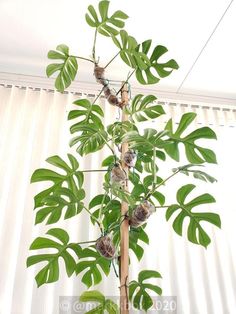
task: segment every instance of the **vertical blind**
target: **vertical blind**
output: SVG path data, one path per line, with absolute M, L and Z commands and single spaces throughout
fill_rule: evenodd
M 0 255 L 0 313 L 29 314 L 53 314 L 59 312 L 59 296 L 77 296 L 87 289 L 80 281 L 80 277 L 67 278 L 63 263 L 60 263 L 60 279 L 57 283 L 44 285 L 37 289 L 34 277 L 40 267 L 26 268 L 26 259 L 29 254 L 29 244 L 38 236 L 44 236 L 46 231 L 55 226 L 63 227 L 68 231 L 71 241 L 84 241 L 88 239 L 96 239 L 100 234 L 89 225 L 89 217 L 85 212 L 55 225 L 46 226 L 42 224 L 34 226 L 33 196 L 44 188 L 43 184 L 30 185 L 30 176 L 36 168 L 48 167 L 45 161 L 49 156 L 58 155 L 65 159 L 68 152 L 77 155 L 81 169 L 92 169 L 100 167 L 100 163 L 107 153 L 106 149 L 93 155 L 88 155 L 82 160 L 68 144 L 70 137 L 67 116 L 74 100 L 78 98 L 87 98 L 94 100 L 92 95 L 78 95 L 71 93 L 63 94 L 42 89 L 22 88 L 14 86 L 0 86 Z M 235 232 L 236 211 L 234 197 L 235 189 L 234 185 L 236 172 L 235 160 L 236 152 L 236 109 L 197 105 L 190 105 L 164 102 L 163 107 L 167 114 L 154 121 L 149 122 L 144 125 L 162 129 L 168 117 L 172 117 L 177 124 L 182 113 L 193 111 L 197 113 L 195 127 L 207 125 L 213 128 L 218 136 L 218 141 L 208 144 L 216 151 L 218 158 L 218 165 L 207 166 L 206 170 L 219 180 L 212 185 L 196 181 L 198 193 L 207 191 L 216 197 L 217 202 L 207 208 L 220 214 L 222 221 L 222 229 L 213 228 L 206 224 L 206 228 L 213 242 L 206 249 L 188 242 L 185 236 L 181 237 L 174 233 L 170 222 L 165 222 L 165 209 L 158 210 L 148 221 L 147 230 L 150 236 L 150 246 L 144 245 L 145 253 L 141 263 L 131 254 L 130 279 L 135 279 L 140 269 L 151 269 L 159 271 L 164 279 L 157 281 L 163 290 L 163 296 L 177 296 L 178 313 L 185 314 L 221 314 L 234 313 L 236 306 L 236 269 Z M 101 191 L 102 183 L 101 173 L 86 174 L 85 182 L 86 202 Z M 192 178 L 180 175 L 160 190 L 167 196 L 167 201 L 174 201 L 177 189 L 186 183 L 194 182 Z M 118 295 L 119 282 L 111 271 L 111 275 L 95 288 L 107 295 Z M 109 105 L 101 98 L 99 102 L 105 111 L 105 121 L 106 125 L 120 118 L 116 108 Z M 169 163 L 160 162 L 160 176 L 168 175 L 176 163 L 169 159 Z M 178 165 L 184 165 L 187 161 L 183 159 Z

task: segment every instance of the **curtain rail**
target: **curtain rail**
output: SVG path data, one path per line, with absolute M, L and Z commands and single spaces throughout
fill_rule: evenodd
M 166 101 L 160 100 L 162 101 L 157 101 L 158 104 L 163 105 L 175 106 L 186 107 L 196 108 L 209 109 L 216 110 L 229 111 L 236 112 L 236 108 L 234 109 L 233 110 L 232 106 L 226 107 L 225 105 L 222 107 L 212 105 L 208 105 L 202 104 L 204 105 L 196 104 L 190 104 L 178 102 L 174 102 Z M 24 90 L 29 89 L 33 91 L 41 91 L 41 90 L 45 91 L 49 93 L 53 93 L 57 92 L 55 89 L 45 88 L 36 87 L 19 85 L 8 84 L 0 83 L 0 87 L 1 86 L 5 88 L 10 88 L 15 87 Z M 95 97 L 100 93 L 95 94 L 84 92 L 86 93 L 70 91 L 65 91 L 61 93 L 64 94 L 71 94 L 81 96 L 86 95 L 84 96 L 91 97 Z M 101 94 L 100 98 L 104 99 L 105 97 Z

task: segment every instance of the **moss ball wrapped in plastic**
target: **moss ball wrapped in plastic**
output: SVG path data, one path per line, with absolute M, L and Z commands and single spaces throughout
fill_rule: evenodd
M 127 166 L 127 167 L 131 168 L 134 167 L 137 160 L 137 156 L 134 150 L 128 150 L 124 155 L 124 161 Z
M 146 200 L 145 201 L 137 206 L 133 211 L 129 220 L 130 226 L 134 227 L 138 227 L 144 223 L 146 222 L 146 221 L 153 212 L 155 212 L 155 208 L 153 204 L 152 204 Z
M 97 240 L 95 246 L 97 250 L 100 254 L 102 256 L 108 259 L 113 259 L 115 256 L 116 250 L 111 237 L 110 235 L 104 235 L 106 236 L 102 236 L 98 239 Z

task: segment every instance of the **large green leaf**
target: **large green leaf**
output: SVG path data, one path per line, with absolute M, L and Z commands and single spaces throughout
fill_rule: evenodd
M 146 121 L 149 119 L 154 119 L 165 113 L 161 105 L 160 105 L 153 103 L 153 102 L 158 98 L 152 95 L 145 96 L 141 94 L 137 94 L 133 99 L 131 103 L 130 107 L 126 107 L 126 111 L 131 116 L 129 117 L 132 121 L 143 122 L 141 121 Z
M 57 51 L 51 50 L 48 53 L 48 58 L 51 59 L 57 59 L 63 61 L 60 63 L 53 63 L 48 65 L 46 69 L 46 73 L 48 77 L 49 77 L 55 73 L 55 72 L 59 72 L 57 77 L 55 81 L 55 86 L 57 90 L 63 92 L 66 88 L 70 86 L 73 80 L 74 80 L 77 73 L 78 67 L 77 61 L 75 57 L 69 55 L 69 49 L 66 45 L 62 44 L 56 47 Z
M 95 302 L 99 304 L 95 307 L 93 305 L 92 309 L 84 313 L 87 314 L 93 314 L 91 313 L 98 314 L 106 314 L 104 313 L 113 314 L 118 314 L 119 312 L 119 308 L 116 303 L 112 300 L 110 299 L 106 299 L 104 295 L 99 291 L 95 290 L 90 290 L 92 291 L 87 291 L 83 293 L 80 297 L 80 301 L 83 302 L 89 302 L 93 304 Z
M 68 116 L 68 120 L 76 119 L 79 118 L 79 121 L 75 124 L 71 126 L 71 128 L 72 132 L 74 128 L 81 125 L 95 124 L 96 125 L 102 125 L 102 122 L 101 117 L 105 117 L 103 111 L 100 106 L 93 104 L 87 99 L 80 99 L 75 101 L 72 103 L 79 107 L 79 110 L 72 110 L 70 111 Z
M 126 133 L 131 131 L 133 130 L 137 130 L 137 129 L 135 125 L 129 121 L 124 121 L 126 122 L 114 122 L 114 123 L 107 126 L 107 130 L 108 134 L 112 137 L 113 141 L 117 144 L 120 144 L 122 140 L 122 138 Z
M 188 176 L 192 174 L 195 179 L 199 179 L 203 181 L 213 183 L 218 181 L 213 177 L 205 172 L 197 169 L 192 169 L 192 167 L 197 167 L 195 166 L 201 167 L 199 166 L 203 167 L 203 165 L 187 164 L 189 165 L 186 165 L 172 169 L 174 171 L 172 172 L 180 171 L 178 172 L 184 174 Z
M 210 194 L 206 193 L 199 196 L 186 203 L 186 198 L 195 187 L 195 185 L 191 184 L 187 184 L 179 189 L 177 193 L 177 204 L 174 204 L 168 207 L 166 214 L 166 219 L 169 220 L 172 215 L 177 212 L 178 213 L 173 222 L 173 228 L 177 234 L 182 235 L 183 231 L 183 226 L 185 218 L 189 218 L 189 223 L 187 231 L 188 240 L 194 243 L 207 247 L 211 241 L 208 235 L 201 225 L 201 222 L 208 222 L 217 226 L 217 227 L 221 227 L 221 221 L 219 215 L 214 213 L 206 212 L 202 212 L 198 213 L 191 210 L 195 207 L 203 204 L 207 204 L 215 202 L 215 199 Z
M 195 143 L 197 140 L 204 139 L 216 139 L 216 135 L 213 130 L 208 127 L 204 127 L 197 129 L 186 136 L 182 137 L 181 138 L 182 134 L 196 117 L 196 113 L 185 113 L 182 117 L 177 129 L 174 133 L 173 128 L 173 123 L 171 118 L 166 125 L 165 129 L 169 131 L 169 143 L 164 147 L 167 154 L 172 158 L 177 161 L 179 161 L 179 144 L 182 143 L 185 148 L 186 157 L 190 163 L 199 164 L 206 162 L 211 163 L 216 163 L 216 157 L 214 152 L 210 149 L 201 147 Z
M 89 205 L 89 209 L 92 210 L 93 216 L 92 218 L 91 216 L 91 220 L 94 224 L 94 217 L 98 218 L 99 217 L 99 213 L 101 210 L 101 217 L 104 230 L 108 232 L 110 228 L 114 227 L 113 226 L 118 224 L 120 218 L 121 206 L 120 200 L 112 199 L 107 195 L 105 194 L 98 194 L 100 195 L 96 195 L 90 202 Z
M 82 281 L 87 287 L 90 287 L 99 283 L 102 281 L 102 271 L 107 277 L 110 271 L 110 261 L 99 254 L 95 248 L 91 246 L 91 247 L 83 249 L 82 253 L 80 255 L 80 260 L 76 267 L 76 271 L 77 275 L 83 272 Z M 87 259 L 85 260 L 80 261 L 82 260 L 81 259 Z
M 37 224 L 43 222 L 47 217 L 47 224 L 56 223 L 60 218 L 62 214 L 63 209 L 66 208 L 64 219 L 70 218 L 80 213 L 84 207 L 84 204 L 80 201 L 85 197 L 85 193 L 83 189 L 80 189 L 76 194 L 67 188 L 64 187 L 60 188 L 56 188 L 52 195 L 50 195 L 42 199 L 44 205 L 37 211 L 35 223 Z
M 38 287 L 46 283 L 56 282 L 59 278 L 59 258 L 63 258 L 65 265 L 67 274 L 69 277 L 74 273 L 76 266 L 76 262 L 74 258 L 70 253 L 70 249 L 79 259 L 82 248 L 78 244 L 74 243 L 69 243 L 69 237 L 66 231 L 62 229 L 58 228 L 47 230 L 47 234 L 57 239 L 57 241 L 53 240 L 49 238 L 39 237 L 34 240 L 30 247 L 30 250 L 48 249 L 55 249 L 55 253 L 49 252 L 51 253 L 43 254 L 33 255 L 27 258 L 27 267 L 39 263 L 43 262 L 47 264 L 38 272 L 35 278 L 37 283 Z
M 72 134 L 76 132 L 80 132 L 82 133 L 78 136 L 74 137 L 70 142 L 70 146 L 72 146 L 78 143 L 79 143 L 79 145 L 76 150 L 82 156 L 100 150 L 105 145 L 108 135 L 107 137 L 107 133 L 104 129 L 103 126 L 98 126 L 95 124 L 91 124 L 89 125 L 76 125 L 71 128 L 71 132 Z
M 129 249 L 133 251 L 139 261 L 142 259 L 144 253 L 144 249 L 143 248 L 140 244 L 141 244 L 141 242 L 148 244 L 149 244 L 149 238 L 147 234 L 144 229 L 146 225 L 143 225 L 137 228 L 130 228 L 129 237 Z
M 121 30 L 120 33 L 120 42 L 117 37 L 113 36 L 112 37 L 113 41 L 115 44 L 120 50 L 120 56 L 123 61 L 129 66 L 135 69 L 138 68 L 141 70 L 147 69 L 146 68 L 150 65 L 150 61 L 144 52 L 139 52 L 135 49 L 139 46 L 135 38 L 129 35 L 128 34 L 125 30 Z
M 68 157 L 70 161 L 70 166 L 63 159 L 58 156 L 48 157 L 47 162 L 63 170 L 64 174 L 43 168 L 35 170 L 31 178 L 31 182 L 51 181 L 53 184 L 48 188 L 36 195 L 34 199 L 35 203 L 34 207 L 39 209 L 36 215 L 36 223 L 40 223 L 46 219 L 47 219 L 47 224 L 55 223 L 59 220 L 62 214 L 62 210 L 66 208 L 64 219 L 72 217 L 80 213 L 83 207 L 83 203 L 81 202 L 85 196 L 85 192 L 82 188 L 84 178 L 83 177 L 83 173 L 78 170 L 79 165 L 75 157 L 68 153 Z
M 179 67 L 175 60 L 172 59 L 166 62 L 162 63 L 159 62 L 159 60 L 168 50 L 166 47 L 159 45 L 154 48 L 154 49 L 149 59 L 150 63 L 146 68 L 142 69 L 139 66 L 136 70 L 136 77 L 138 81 L 142 84 L 154 84 L 159 82 L 160 78 L 163 78 L 171 74 L 174 69 L 178 69 Z M 136 48 L 136 52 L 142 53 L 147 56 L 149 53 L 152 41 L 153 40 L 146 40 Z M 154 70 L 157 73 L 153 74 Z
M 95 8 L 91 5 L 88 6 L 88 13 L 86 13 L 85 17 L 87 22 L 89 26 L 96 28 L 99 33 L 105 36 L 109 37 L 113 35 L 115 36 L 119 33 L 119 29 L 123 28 L 125 24 L 124 22 L 128 17 L 125 13 L 119 10 L 110 16 L 109 15 L 108 13 L 109 7 L 110 2 L 105 0 L 104 1 L 100 1 L 98 6 L 99 12 L 96 12 Z
M 147 280 L 153 278 L 161 278 L 161 276 L 159 272 L 151 270 L 144 270 L 139 273 L 138 277 L 138 281 L 134 280 L 130 282 L 129 287 L 129 298 L 132 302 L 135 308 L 141 310 L 147 311 L 148 309 L 152 307 L 153 303 L 153 301 L 147 290 L 151 290 L 153 292 L 158 295 L 162 295 L 162 289 L 158 286 L 145 282 Z
M 144 134 L 140 135 L 138 131 L 132 131 L 125 134 L 123 138 L 123 142 L 128 142 L 130 147 L 130 148 L 137 149 L 139 152 L 148 153 L 152 152 L 154 148 L 158 148 L 163 146 L 163 142 L 162 138 L 166 136 L 169 133 L 166 131 L 157 132 L 157 130 L 150 128 L 146 128 L 148 129 L 144 129 Z

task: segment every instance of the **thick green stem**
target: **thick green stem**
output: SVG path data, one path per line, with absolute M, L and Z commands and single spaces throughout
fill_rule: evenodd
M 87 61 L 94 63 L 94 61 L 90 59 L 83 57 L 72 55 L 71 56 L 71 57 L 75 57 L 75 58 Z
M 99 215 L 98 220 L 101 225 L 102 218 L 103 204 L 104 206 L 105 199 L 108 194 L 108 192 L 106 192 L 103 197 L 101 205 L 99 211 Z
M 94 40 L 92 52 L 92 56 L 93 58 L 95 64 L 96 62 L 96 47 L 97 33 L 97 28 L 95 31 Z
M 155 164 L 156 158 L 156 149 L 154 146 L 153 153 L 153 188 L 155 187 L 156 183 L 156 162 Z
M 163 206 L 155 206 L 155 208 L 167 208 L 171 206 L 172 205 L 167 205 Z
M 89 210 L 89 208 L 88 210 L 85 206 L 84 208 L 93 219 L 95 220 L 99 227 L 101 231 L 102 233 L 103 231 L 103 227 L 101 223 L 99 221 Z
M 81 170 L 79 171 L 85 173 L 88 172 L 107 172 L 107 170 L 102 170 L 104 169 L 96 170 L 98 169 L 94 170 Z
M 149 191 L 145 198 L 146 199 L 148 199 L 158 188 L 164 184 L 170 179 L 178 173 L 179 173 L 180 170 L 178 170 L 164 180 L 159 184 L 156 186 L 152 188 L 153 189 Z
M 90 243 L 94 243 L 98 240 L 92 240 L 90 241 L 79 242 L 76 244 L 85 244 Z

